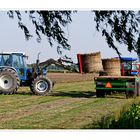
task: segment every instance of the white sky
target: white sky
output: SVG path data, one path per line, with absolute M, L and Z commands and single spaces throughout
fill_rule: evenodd
M 73 22 L 66 29 L 66 36 L 68 37 L 70 45 L 71 45 L 71 50 L 69 51 L 64 51 L 63 54 L 67 54 L 70 58 L 71 57 L 74 62 L 77 62 L 77 56 L 76 58 L 77 53 L 88 53 L 100 51 L 101 53 L 102 58 L 112 57 L 116 57 L 117 56 L 116 52 L 112 49 L 110 49 L 106 43 L 104 38 L 96 31 L 95 26 L 93 19 L 93 14 L 89 11 L 79 11 L 79 12 L 75 14 L 72 16 Z M 0 11 L 0 20 L 1 18 L 0 27 L 0 51 L 7 52 L 16 52 L 14 51 L 20 52 L 24 52 L 29 56 L 28 63 L 32 63 L 36 60 L 38 52 L 41 52 L 40 56 L 40 60 L 43 61 L 50 58 L 58 59 L 60 56 L 58 55 L 55 47 L 51 48 L 47 41 L 46 37 L 42 39 L 41 43 L 37 43 L 36 38 L 36 37 L 33 38 L 28 41 L 25 40 L 25 38 L 24 33 L 20 30 L 22 29 L 18 28 L 17 21 L 16 19 L 11 19 L 7 16 L 6 11 L 4 12 Z M 126 48 L 119 45 L 120 50 L 123 56 L 129 56 L 136 57 L 136 53 L 129 53 Z M 31 32 L 33 29 L 28 18 L 25 18 L 25 22 L 29 25 Z

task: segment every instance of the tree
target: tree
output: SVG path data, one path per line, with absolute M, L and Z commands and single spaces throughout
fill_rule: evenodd
M 109 47 L 115 49 L 115 50 L 119 56 L 121 55 L 115 42 L 117 42 L 122 45 L 126 45 L 130 53 L 133 49 L 140 57 L 140 29 L 139 31 L 140 25 L 140 11 L 92 11 L 94 15 L 94 20 L 96 23 L 96 27 L 97 31 L 101 32 L 103 37 L 104 36 L 107 42 Z M 41 39 L 41 34 L 46 35 L 51 46 L 53 46 L 53 41 L 55 41 L 59 44 L 58 46 L 58 52 L 62 51 L 59 51 L 60 47 L 62 47 L 69 50 L 70 49 L 70 45 L 68 44 L 68 40 L 65 36 L 64 30 L 63 30 L 68 24 L 72 22 L 71 16 L 73 12 L 74 11 L 27 11 L 24 13 L 28 14 L 32 22 L 35 27 L 35 31 L 38 37 L 38 41 L 42 40 Z M 22 21 L 21 11 L 9 11 L 8 13 L 9 17 L 13 18 L 15 13 L 17 15 L 19 27 L 24 31 L 27 40 L 28 39 L 32 36 L 30 35 L 28 28 L 24 24 Z
M 41 35 L 45 35 L 47 38 L 50 45 L 51 46 L 53 46 L 54 42 L 57 42 L 58 44 L 57 49 L 58 53 L 61 53 L 61 47 L 65 49 L 71 50 L 70 49 L 70 45 L 68 44 L 68 40 L 65 36 L 64 27 L 66 27 L 69 23 L 73 22 L 72 21 L 71 17 L 72 11 L 25 11 L 25 14 L 27 14 L 32 22 L 35 28 L 35 32 L 37 36 L 37 41 L 40 42 L 41 40 Z M 28 28 L 22 20 L 22 15 L 20 11 L 8 11 L 7 13 L 10 18 L 14 18 L 16 15 L 18 19 L 18 24 L 20 28 L 24 31 L 25 36 L 27 40 L 31 38 L 32 37 L 31 33 L 30 33 Z
M 96 23 L 96 27 L 97 31 L 102 32 L 102 35 L 105 36 L 107 42 L 110 48 L 114 48 L 119 56 L 122 54 L 118 51 L 118 47 L 115 44 L 115 42 L 118 42 L 119 44 L 123 44 L 127 46 L 129 52 L 131 52 L 133 49 L 140 57 L 140 29 L 139 31 L 140 25 L 140 11 L 93 11 L 95 15 L 95 17 L 94 19 Z

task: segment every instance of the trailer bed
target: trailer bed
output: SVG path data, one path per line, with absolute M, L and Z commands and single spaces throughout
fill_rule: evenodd
M 106 94 L 110 94 L 117 91 L 121 92 L 125 92 L 127 97 L 130 95 L 134 96 L 140 93 L 139 92 L 140 87 L 139 89 L 140 85 L 138 81 L 137 83 L 137 77 L 131 76 L 97 76 L 99 77 L 95 77 L 94 79 L 96 86 L 96 93 L 97 97 L 105 97 Z

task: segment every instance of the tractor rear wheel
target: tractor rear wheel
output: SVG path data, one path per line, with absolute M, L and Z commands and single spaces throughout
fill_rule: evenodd
M 45 76 L 43 75 L 38 76 L 35 80 L 33 80 L 31 85 L 30 88 L 32 92 L 38 95 L 44 96 L 49 94 L 49 93 L 52 89 L 52 81 Z
M 20 85 L 20 80 L 18 75 L 14 70 L 6 68 L 5 68 L 1 70 L 0 75 L 0 93 L 7 94 L 14 94 L 17 90 Z

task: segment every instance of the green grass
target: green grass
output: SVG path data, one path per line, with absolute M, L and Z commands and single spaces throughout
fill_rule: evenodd
M 81 81 L 81 82 L 66 83 L 56 84 L 50 96 L 37 96 L 31 94 L 29 88 L 20 88 L 17 94 L 13 95 L 0 95 L 0 129 L 74 129 L 87 128 L 91 128 L 91 123 L 94 129 L 93 125 L 101 121 L 102 117 L 110 114 L 114 114 L 120 111 L 122 107 L 133 102 L 136 99 L 125 99 L 125 95 L 117 95 L 109 96 L 106 98 L 95 98 L 95 89 L 93 82 L 89 81 L 85 82 Z M 97 128 L 97 126 L 94 127 Z

